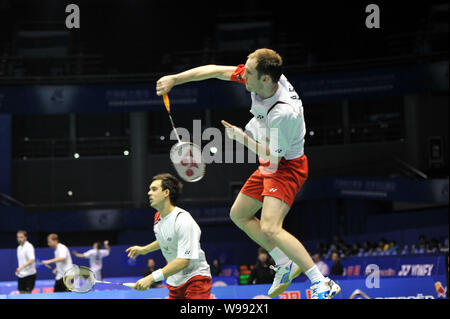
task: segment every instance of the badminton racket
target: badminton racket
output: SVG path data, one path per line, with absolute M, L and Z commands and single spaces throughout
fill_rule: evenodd
M 163 94 L 163 101 L 169 116 L 170 121 L 177 138 L 178 142 L 171 147 L 170 154 L 170 158 L 175 169 L 180 177 L 187 182 L 196 182 L 202 179 L 205 173 L 206 165 L 202 158 L 202 153 L 200 148 L 198 145 L 188 142 L 182 142 L 177 131 L 171 114 L 169 98 L 167 94 Z
M 89 268 L 84 266 L 80 266 L 74 265 L 65 272 L 63 276 L 63 281 L 66 287 L 71 291 L 81 293 L 86 293 L 92 290 L 96 283 L 112 284 L 126 286 L 132 288 L 134 288 L 135 283 L 122 283 L 103 281 L 97 280 L 93 271 Z

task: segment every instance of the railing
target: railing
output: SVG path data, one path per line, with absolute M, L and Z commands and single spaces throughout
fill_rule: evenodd
M 67 138 L 31 138 L 27 137 L 14 142 L 13 157 L 22 159 L 35 158 L 72 157 L 77 153 L 80 157 L 89 156 L 125 156 L 130 154 L 130 141 L 129 136 L 113 136 L 111 137 L 92 137 L 78 138 L 74 140 Z M 359 143 L 373 143 L 395 141 L 401 141 L 404 137 L 404 127 L 402 121 L 385 121 L 377 123 L 351 124 L 347 129 L 341 126 L 319 126 L 321 127 L 308 126 L 308 130 L 305 137 L 307 146 L 333 145 Z M 148 152 L 151 154 L 157 154 L 168 153 L 174 141 L 167 139 L 161 139 L 161 135 L 152 135 L 148 137 Z M 222 146 L 225 147 L 225 142 L 224 140 Z
M 129 137 L 100 137 L 78 138 L 74 140 L 67 138 L 25 138 L 14 143 L 13 153 L 15 158 L 23 158 L 21 159 L 36 158 L 72 157 L 95 156 L 122 156 L 127 155 L 126 152 L 130 150 Z
M 396 141 L 402 140 L 404 137 L 404 127 L 402 121 L 387 121 L 386 122 L 359 124 L 352 124 L 347 128 L 340 126 L 319 126 L 321 127 L 308 126 L 308 131 L 306 136 L 307 144 L 311 146 L 344 144 L 361 143 Z
M 0 193 L 0 206 L 21 206 L 21 207 L 25 206 L 25 204 L 6 194 L 2 193 Z

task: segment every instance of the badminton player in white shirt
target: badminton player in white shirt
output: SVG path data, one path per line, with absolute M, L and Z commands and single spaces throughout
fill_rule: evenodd
M 103 276 L 102 275 L 102 268 L 103 264 L 102 262 L 103 258 L 109 256 L 110 251 L 109 242 L 104 240 L 104 245 L 105 249 L 101 249 L 101 243 L 96 241 L 93 245 L 93 248 L 83 253 L 79 253 L 74 250 L 72 252 L 76 257 L 81 258 L 88 258 L 90 267 L 89 267 L 94 273 L 97 280 L 102 280 Z
M 27 232 L 23 230 L 19 230 L 17 233 L 17 240 L 19 244 L 17 251 L 18 267 L 16 270 L 16 274 L 18 278 L 18 289 L 20 293 L 31 293 L 34 287 L 36 278 L 36 273 L 35 252 L 34 247 L 31 243 L 27 241 Z
M 129 258 L 135 258 L 139 255 L 144 255 L 160 249 L 168 264 L 136 282 L 135 290 L 143 290 L 149 288 L 152 283 L 166 280 L 169 291 L 169 299 L 209 299 L 212 285 L 210 267 L 205 258 L 205 254 L 200 245 L 201 230 L 191 215 L 186 211 L 174 205 L 182 189 L 182 183 L 175 177 L 170 174 L 159 174 L 154 177 L 148 191 L 150 205 L 158 211 L 154 217 L 154 231 L 156 240 L 146 246 L 133 246 L 126 249 Z
M 59 239 L 57 234 L 52 233 L 47 236 L 47 242 L 49 247 L 54 249 L 55 258 L 47 260 L 42 261 L 43 265 L 48 265 L 55 262 L 56 266 L 53 271 L 55 274 L 55 279 L 54 292 L 64 292 L 68 291 L 63 281 L 63 275 L 68 269 L 72 267 L 72 259 L 68 248 L 63 244 L 59 242 Z
M 257 50 L 249 55 L 245 64 L 234 66 L 205 65 L 176 74 L 162 77 L 157 81 L 156 88 L 157 95 L 167 94 L 174 86 L 193 81 L 199 81 L 213 78 L 242 83 L 251 94 L 252 102 L 250 111 L 253 117 L 246 126 L 246 132 L 226 121 L 222 121 L 228 136 L 245 146 L 259 156 L 261 166 L 247 179 L 230 210 L 230 217 L 237 226 L 247 233 L 250 238 L 267 250 L 276 263 L 276 273 L 274 281 L 268 293 L 271 298 L 277 296 L 287 289 L 293 279 L 303 271 L 311 282 L 312 299 L 331 299 L 340 291 L 340 287 L 333 281 L 323 276 L 300 241 L 281 227 L 285 218 L 308 175 L 308 163 L 304 150 L 305 124 L 303 114 L 303 106 L 298 94 L 282 73 L 282 58 L 273 50 L 264 48 Z M 254 216 L 261 208 L 261 220 Z

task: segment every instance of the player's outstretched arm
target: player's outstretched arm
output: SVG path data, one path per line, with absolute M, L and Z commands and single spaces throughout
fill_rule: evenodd
M 80 258 L 86 258 L 84 254 L 80 253 L 79 254 L 76 250 L 72 250 L 72 254 L 77 257 Z
M 160 249 L 159 243 L 155 240 L 155 241 L 145 246 L 135 246 L 129 247 L 124 251 L 128 253 L 128 257 L 134 259 L 139 255 L 144 255 L 149 253 Z
M 189 82 L 198 81 L 214 78 L 222 80 L 231 80 L 232 73 L 236 70 L 236 66 L 207 65 L 187 70 L 177 74 L 164 76 L 157 80 L 156 91 L 157 95 L 161 96 L 162 95 L 170 92 L 170 91 L 174 86 Z
M 106 250 L 107 249 L 109 253 L 111 249 L 109 245 L 109 241 L 107 240 L 106 239 L 103 243 Z
M 272 163 L 279 163 L 283 157 L 278 157 L 271 154 L 269 147 L 263 145 L 255 140 L 249 136 L 241 129 L 223 120 L 221 122 L 226 129 L 226 133 L 229 138 L 233 139 L 242 144 L 256 154 L 261 158 Z
M 52 263 L 62 262 L 65 261 L 66 257 L 57 257 L 59 258 L 55 258 L 47 260 L 43 260 L 41 264 L 48 265 Z

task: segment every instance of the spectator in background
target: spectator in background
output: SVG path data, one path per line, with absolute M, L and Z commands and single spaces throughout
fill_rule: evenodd
M 428 241 L 427 241 L 425 236 L 423 234 L 418 237 L 418 242 L 419 240 L 417 251 L 416 253 L 420 253 L 420 254 L 428 252 L 427 251 Z
M 384 238 L 381 238 L 378 242 L 378 244 L 372 254 L 372 255 L 377 256 L 381 256 L 385 254 L 385 247 L 387 250 L 386 241 Z
M 332 253 L 336 252 L 339 253 L 337 245 L 334 243 L 332 243 L 329 248 L 326 255 L 323 257 L 327 259 L 331 258 Z
M 145 272 L 144 273 L 144 277 L 146 277 L 148 276 L 156 270 L 158 268 L 156 268 L 154 259 L 150 258 L 147 261 L 147 268 Z M 150 288 L 158 288 L 162 287 L 161 283 L 159 282 L 153 282 L 150 286 Z
M 344 275 L 344 268 L 340 260 L 340 256 L 338 252 L 333 252 L 331 255 L 331 259 L 333 263 L 331 268 L 331 272 L 330 275 L 333 276 L 340 276 Z
M 55 250 L 55 258 L 48 260 L 41 261 L 44 265 L 48 265 L 52 263 L 56 263 L 56 268 L 52 271 L 56 274 L 55 279 L 54 292 L 65 292 L 69 291 L 66 287 L 63 281 L 63 276 L 66 270 L 72 267 L 72 259 L 68 248 L 63 244 L 59 242 L 59 239 L 57 234 L 52 233 L 47 236 L 47 242 L 49 247 Z
M 89 260 L 90 269 L 94 272 L 96 279 L 101 280 L 103 279 L 102 270 L 102 265 L 103 267 L 102 258 L 109 256 L 110 251 L 109 242 L 104 240 L 105 249 L 101 249 L 101 243 L 96 241 L 93 245 L 93 248 L 89 250 L 84 253 L 79 253 L 74 250 L 72 252 L 76 257 L 81 258 L 88 258 Z
M 410 253 L 409 247 L 408 245 L 404 245 L 404 246 L 401 252 L 401 255 L 406 255 Z
M 341 256 L 342 258 L 346 256 L 351 256 L 353 251 L 353 249 L 351 245 L 344 243 L 343 246 L 343 250 L 341 252 Z
M 351 248 L 350 253 L 349 255 L 354 256 L 358 256 L 358 255 L 360 252 L 361 248 L 359 243 L 358 242 L 354 242 L 356 243 L 353 243 Z
M 27 241 L 27 232 L 23 230 L 19 230 L 17 233 L 17 239 L 19 246 L 17 247 L 17 251 L 18 267 L 15 272 L 18 278 L 18 289 L 21 294 L 27 293 L 31 293 L 34 288 L 36 279 L 35 251 L 33 245 Z
M 221 265 L 219 259 L 217 259 L 217 258 L 213 260 L 211 272 L 212 276 L 220 276 L 221 272 Z
M 329 275 L 330 271 L 330 270 L 327 264 L 322 260 L 322 256 L 320 252 L 316 252 L 318 253 L 313 254 L 312 258 L 319 270 L 325 277 Z
M 433 238 L 430 240 L 428 252 L 432 253 L 436 253 L 440 251 L 439 242 L 436 238 Z
M 334 243 L 337 251 L 342 255 L 343 254 L 345 254 L 345 252 L 348 247 L 348 246 L 342 238 L 338 235 L 334 235 L 333 238 Z
M 366 240 L 363 245 L 363 249 L 364 251 L 363 256 L 371 256 L 373 254 L 373 250 L 372 245 L 370 241 Z
M 398 253 L 398 247 L 395 240 L 391 240 L 389 243 L 388 248 L 385 252 L 386 255 L 397 255 Z
M 251 272 L 249 280 L 249 284 L 269 284 L 273 282 L 275 274 L 275 272 L 271 266 L 274 266 L 275 263 L 268 253 L 264 248 L 260 247 L 258 250 L 258 258 L 257 262 Z
M 145 272 L 144 273 L 144 277 L 148 276 L 149 275 L 156 270 L 155 263 L 154 259 L 150 258 L 147 261 L 147 268 Z
M 326 244 L 323 242 L 319 242 L 317 246 L 317 253 L 318 253 L 323 256 L 325 254 L 327 254 L 328 249 Z
M 364 249 L 361 247 L 359 250 L 358 255 L 357 253 L 357 257 L 361 257 L 364 256 Z

